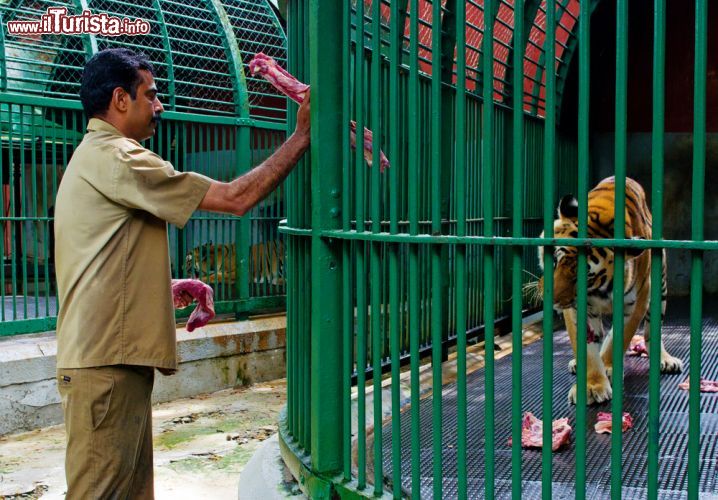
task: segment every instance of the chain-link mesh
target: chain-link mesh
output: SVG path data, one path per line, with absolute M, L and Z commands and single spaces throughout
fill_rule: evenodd
M 55 97 L 63 97 L 76 96 L 79 89 L 80 77 L 85 55 L 82 36 L 67 36 L 52 34 L 38 34 L 34 33 L 10 34 L 7 23 L 11 21 L 38 21 L 48 8 L 56 7 L 65 8 L 70 12 L 75 11 L 72 1 L 48 0 L 13 0 L 0 5 L 0 15 L 3 23 L 0 28 L 3 32 L 5 69 L 0 86 L 3 90 Z
M 11 0 L 0 5 L 4 41 L 4 71 L 0 73 L 0 88 L 11 91 L 53 97 L 76 99 L 79 91 L 82 68 L 96 46 L 97 50 L 114 47 L 124 47 L 145 53 L 155 66 L 160 97 L 167 109 L 183 112 L 199 112 L 209 114 L 242 115 L 242 95 L 247 90 L 251 116 L 280 122 L 286 119 L 286 99 L 262 79 L 247 76 L 244 82 L 240 76 L 255 53 L 263 51 L 286 66 L 286 38 L 282 26 L 267 1 L 250 0 L 227 0 L 218 8 L 210 1 L 182 2 L 171 0 L 90 0 L 87 5 L 92 14 L 105 14 L 122 19 L 140 19 L 149 23 L 150 29 L 148 34 L 114 36 L 92 35 L 23 34 L 11 35 L 7 30 L 7 21 L 39 21 L 50 7 L 65 7 L 69 15 L 81 15 L 79 3 L 68 0 Z M 231 39 L 224 31 L 221 21 L 226 14 L 234 32 L 237 47 L 230 47 Z M 242 68 L 233 68 L 231 49 L 240 51 Z
M 241 53 L 250 105 L 250 114 L 254 117 L 282 121 L 286 120 L 286 98 L 263 78 L 252 76 L 248 70 L 248 63 L 257 52 L 263 52 L 274 59 L 283 67 L 287 67 L 286 40 L 283 28 L 269 5 L 265 3 L 248 0 L 224 0 L 224 6 L 233 29 L 237 44 Z

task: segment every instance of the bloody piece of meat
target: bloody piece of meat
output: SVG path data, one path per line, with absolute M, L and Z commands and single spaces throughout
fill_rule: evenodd
M 640 335 L 636 335 L 632 337 L 629 345 L 628 356 L 636 356 L 647 357 L 648 353 L 646 345 L 644 336 Z
M 524 448 L 541 448 L 543 445 L 543 422 L 537 418 L 530 412 L 525 412 L 522 422 L 522 431 L 521 446 Z M 552 428 L 552 451 L 556 451 L 563 446 L 569 443 L 572 428 L 568 423 L 568 418 L 562 418 L 553 421 Z M 510 437 L 508 441 L 509 447 L 513 443 Z
M 309 90 L 309 85 L 299 82 L 295 77 L 279 66 L 273 58 L 259 51 L 249 63 L 249 68 L 252 75 L 260 74 L 264 78 L 276 88 L 296 102 L 301 104 L 306 96 L 306 92 Z
M 709 393 L 714 392 L 718 392 L 718 381 L 714 381 L 702 378 L 700 380 L 700 392 L 707 392 Z M 689 390 L 689 377 L 684 382 L 679 384 L 679 388 L 685 390 Z
M 597 417 L 597 421 L 594 427 L 597 433 L 612 433 L 612 414 L 609 412 L 598 412 Z M 622 432 L 624 432 L 634 426 L 632 416 L 628 412 L 624 412 L 622 418 Z
M 181 306 L 183 302 L 181 296 L 182 292 L 187 293 L 197 301 L 197 305 L 189 317 L 186 327 L 187 331 L 191 332 L 195 329 L 206 325 L 215 315 L 212 288 L 201 281 L 192 279 L 181 279 L 172 281 L 173 300 L 176 307 Z
M 278 65 L 274 59 L 260 52 L 256 54 L 249 64 L 250 73 L 253 75 L 259 74 L 281 92 L 289 97 L 296 102 L 301 104 L 304 100 L 306 94 L 310 87 L 298 80 L 284 69 Z M 373 162 L 373 133 L 364 127 L 363 151 L 365 160 L 371 168 Z M 352 148 L 356 148 L 356 122 L 350 121 L 350 144 Z M 380 151 L 380 171 L 382 172 L 391 165 L 383 152 L 383 151 Z

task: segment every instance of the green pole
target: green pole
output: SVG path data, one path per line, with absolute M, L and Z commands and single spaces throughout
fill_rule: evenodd
M 485 24 L 482 45 L 483 62 L 482 66 L 483 84 L 482 109 L 482 139 L 483 143 L 481 163 L 482 176 L 483 224 L 484 235 L 490 238 L 494 236 L 494 143 L 493 68 L 493 28 L 495 13 L 493 0 L 485 0 L 484 5 Z M 484 303 L 485 349 L 485 498 L 494 498 L 495 454 L 495 430 L 494 426 L 495 410 L 494 391 L 495 387 L 494 374 L 494 329 L 495 307 L 495 250 L 493 246 L 484 246 Z
M 614 238 L 618 240 L 625 238 L 626 143 L 627 139 L 627 82 L 628 26 L 628 0 L 617 0 L 616 49 L 616 91 L 615 114 L 615 189 Z M 622 425 L 623 369 L 623 359 L 625 351 L 623 340 L 624 334 L 624 326 L 625 250 L 616 247 L 614 254 L 613 321 L 613 356 L 612 387 L 613 391 L 612 406 L 612 424 L 614 429 L 620 429 Z M 621 500 L 622 482 L 622 460 L 623 456 L 621 432 L 613 432 L 611 436 L 611 497 L 615 500 Z
M 544 60 L 546 80 L 546 110 L 544 140 L 544 181 L 543 185 L 544 221 L 544 237 L 553 237 L 553 228 L 555 193 L 555 126 L 556 122 L 555 105 L 555 22 L 556 0 L 546 0 L 546 23 L 545 56 Z M 546 247 L 544 254 L 544 299 L 543 322 L 543 423 L 542 476 L 542 493 L 544 500 L 552 497 L 552 413 L 553 366 L 553 247 Z
M 467 318 L 466 245 L 456 245 L 456 324 L 457 346 L 457 431 L 458 438 L 457 452 L 458 496 L 460 500 L 466 500 L 468 484 L 467 479 L 467 382 L 466 378 Z M 457 30 L 456 34 L 457 56 L 456 111 L 455 123 L 456 143 L 456 180 L 455 184 L 456 202 L 457 236 L 466 236 L 466 189 L 467 177 L 466 152 L 467 132 L 466 119 L 467 115 L 466 76 L 466 30 L 465 26 L 466 16 L 466 3 L 458 0 L 456 18 Z
M 342 89 L 335 84 L 342 79 L 342 24 L 336 20 L 342 18 L 342 3 L 331 0 L 310 0 L 309 31 L 310 81 L 312 85 L 312 144 L 311 148 L 312 202 L 311 220 L 314 231 L 311 238 L 312 325 L 311 344 L 311 452 L 313 470 L 321 475 L 339 471 L 342 465 L 343 427 L 341 394 L 343 366 L 342 359 L 342 336 L 337 334 L 342 327 L 342 262 L 340 241 L 322 238 L 317 231 L 325 229 L 339 229 L 341 225 L 340 213 L 341 199 L 331 194 L 341 192 L 341 174 L 337 167 L 342 161 L 342 133 L 347 121 L 343 114 Z
M 694 95 L 694 131 L 692 201 L 691 236 L 693 240 L 704 240 L 704 233 L 705 160 L 706 156 L 706 80 L 707 58 L 707 0 L 696 0 Z M 694 250 L 691 254 L 690 315 L 690 346 L 689 421 L 688 462 L 688 499 L 697 499 L 699 495 L 700 461 L 700 389 L 702 317 L 703 269 L 703 252 Z
M 652 163 L 652 239 L 659 241 L 663 239 L 663 205 L 664 159 L 665 93 L 665 49 L 666 25 L 665 0 L 655 0 L 654 23 L 653 88 Z M 660 355 L 662 316 L 661 304 L 662 286 L 662 255 L 665 250 L 657 249 L 651 250 L 651 297 L 650 301 L 649 390 L 648 437 L 648 460 L 647 491 L 649 499 L 658 499 L 660 400 Z
M 586 416 L 587 394 L 587 259 L 585 247 L 579 247 L 578 261 L 577 292 L 576 379 L 577 389 L 576 412 L 576 444 L 575 448 L 576 464 L 576 500 L 583 500 L 586 496 Z M 587 237 L 588 211 L 588 173 L 590 161 L 589 139 L 590 67 L 590 22 L 591 8 L 589 2 L 581 2 L 579 18 L 579 107 L 578 130 L 578 233 L 580 237 Z
M 371 299 L 371 325 L 370 329 L 372 344 L 371 358 L 372 363 L 373 400 L 374 452 L 374 494 L 379 497 L 383 492 L 382 440 L 382 392 L 381 383 L 383 331 L 382 326 L 382 307 L 381 303 L 382 279 L 381 243 L 375 242 L 370 245 Z M 372 26 L 371 94 L 371 128 L 373 132 L 373 151 L 370 192 L 371 206 L 371 232 L 376 233 L 381 232 L 381 201 L 379 155 L 381 149 L 382 127 L 382 95 L 381 48 L 381 3 L 377 1 L 372 4 Z
M 522 247 L 516 245 L 512 250 L 512 397 L 512 499 L 521 500 L 522 495 L 521 474 L 521 444 L 522 404 L 521 400 L 522 388 L 522 294 L 521 286 L 522 280 Z M 524 196 L 523 180 L 524 160 L 523 77 L 524 44 L 524 0 L 516 0 L 513 10 L 520 14 L 515 16 L 512 85 L 513 111 L 513 223 L 512 237 L 518 238 L 522 236 Z
M 420 155 L 419 132 L 419 82 L 418 69 L 419 63 L 418 54 L 419 26 L 418 22 L 419 0 L 410 0 L 410 45 L 408 95 L 408 143 L 409 147 L 408 158 L 408 191 L 407 195 L 409 222 L 409 234 L 417 237 L 419 230 L 418 220 L 420 203 L 419 196 L 419 163 Z M 409 244 L 409 322 L 411 377 L 411 490 L 414 496 L 420 496 L 420 432 L 419 393 L 420 389 L 419 372 L 420 309 L 419 286 L 419 249 L 417 244 Z
M 442 371 L 441 365 L 443 323 L 442 310 L 442 266 L 441 257 L 442 249 L 440 245 L 431 246 L 431 327 L 432 359 L 432 406 L 433 492 L 434 498 L 442 498 L 442 393 L 441 389 Z M 432 44 L 431 115 L 431 208 L 432 234 L 441 234 L 442 156 L 442 131 L 444 127 L 442 120 L 442 41 L 441 30 L 442 8 L 441 2 L 435 1 L 432 6 Z

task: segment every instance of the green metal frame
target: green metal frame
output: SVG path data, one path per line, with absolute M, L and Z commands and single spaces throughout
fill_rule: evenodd
M 266 17 L 268 22 L 243 33 L 243 40 L 259 40 L 263 30 L 271 35 L 264 42 L 277 44 L 277 50 L 287 50 L 284 31 L 270 6 L 264 2 L 246 5 L 232 1 L 206 0 L 193 8 L 202 9 L 215 25 L 222 45 L 219 49 L 225 53 L 232 85 L 230 114 L 216 114 L 199 100 L 195 110 L 178 109 L 176 77 L 178 60 L 173 55 L 173 41 L 181 40 L 183 26 L 177 21 L 188 23 L 186 29 L 194 38 L 189 18 L 183 15 L 182 4 L 153 0 L 147 9 L 149 21 L 157 27 L 154 40 L 147 39 L 148 46 L 155 42 L 154 54 L 163 53 L 160 64 L 166 71 L 169 97 L 163 125 L 157 136 L 148 141 L 148 147 L 155 149 L 180 168 L 184 168 L 185 153 L 202 154 L 203 144 L 223 142 L 223 151 L 234 150 L 234 160 L 226 172 L 217 166 L 212 166 L 211 176 L 228 180 L 262 160 L 284 137 L 286 125 L 275 116 L 264 118 L 250 100 L 243 58 L 235 31 L 243 16 Z M 25 194 L 25 169 L 20 168 L 16 181 L 22 185 L 20 199 L 11 192 L 12 207 L 22 207 L 24 224 L 40 224 L 45 232 L 52 218 L 32 215 L 31 202 L 51 195 L 58 178 L 35 182 L 35 176 L 49 167 L 56 168 L 66 163 L 72 150 L 82 138 L 82 107 L 76 96 L 58 97 L 22 87 L 22 81 L 8 81 L 6 49 L 6 24 L 9 11 L 0 8 L 3 21 L 0 33 L 0 111 L 3 115 L 3 149 L 10 148 L 9 160 L 29 166 L 28 175 L 32 175 L 32 185 Z M 192 238 L 232 238 L 237 244 L 237 268 L 243 278 L 251 273 L 252 259 L 249 248 L 265 238 L 276 239 L 272 234 L 252 234 L 252 222 L 259 219 L 257 211 L 246 217 L 238 218 L 196 214 L 184 230 L 172 235 L 177 244 L 173 251 L 173 260 L 181 270 L 185 253 L 192 247 Z M 218 313 L 244 317 L 253 311 L 276 310 L 285 307 L 284 286 L 256 285 L 238 276 L 233 290 L 222 284 L 217 286 L 215 306 Z M 0 336 L 54 330 L 56 321 L 45 301 L 49 292 L 40 290 L 35 298 L 36 312 L 27 309 L 32 297 L 14 302 L 10 314 L 1 313 Z M 6 288 L 17 291 L 27 286 L 51 288 L 54 272 L 52 266 L 36 262 L 23 265 L 29 250 L 23 242 L 23 255 L 12 255 L 6 280 L 5 269 L 0 277 L 1 296 L 5 297 Z M 92 35 L 83 35 L 81 48 L 72 61 L 80 71 L 83 62 L 108 44 L 143 49 L 143 38 L 110 40 Z M 43 63 L 46 71 L 35 79 L 45 78 L 44 88 L 49 88 L 62 65 L 54 59 Z M 69 10 L 79 13 L 91 7 L 89 0 L 71 0 Z M 12 213 L 10 218 L 0 214 L 0 224 L 11 223 L 12 234 L 20 234 L 15 228 L 19 219 Z M 130 2 L 113 1 L 111 7 L 119 11 L 134 12 Z M 28 146 L 30 137 L 44 136 L 42 151 Z M 15 59 L 32 62 L 34 52 L 15 53 Z M 259 149 L 253 150 L 252 135 L 263 130 Z M 216 151 L 207 160 L 212 165 L 223 163 Z M 233 236 L 226 232 L 232 223 L 237 228 Z M 44 211 L 53 201 L 45 199 Z M 0 242 L 0 254 L 4 254 L 4 242 Z M 177 317 L 184 318 L 189 311 L 182 311 Z M 270 95 L 278 96 L 279 92 L 274 89 Z M 74 37 L 65 37 L 66 44 Z M 174 138 L 177 147 L 170 145 Z M 234 9 L 229 16 L 227 10 Z

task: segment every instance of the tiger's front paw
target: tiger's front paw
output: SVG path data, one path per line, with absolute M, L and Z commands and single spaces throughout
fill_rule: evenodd
M 571 359 L 568 363 L 568 369 L 569 373 L 574 374 L 576 374 L 576 359 Z
M 596 381 L 589 380 L 587 390 L 587 400 L 589 405 L 596 403 L 601 403 L 610 400 L 612 397 L 612 387 L 608 377 L 604 377 Z
M 587 405 L 598 404 L 610 400 L 612 397 L 612 388 L 607 378 L 603 381 L 597 383 L 589 382 L 587 388 Z M 568 400 L 570 404 L 576 404 L 577 400 L 577 385 L 573 384 L 568 394 Z
M 681 359 L 672 356 L 665 351 L 661 356 L 660 369 L 661 373 L 680 373 L 683 368 L 683 364 Z

